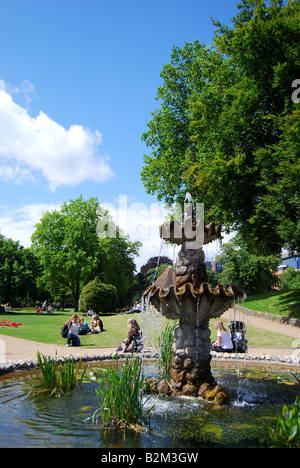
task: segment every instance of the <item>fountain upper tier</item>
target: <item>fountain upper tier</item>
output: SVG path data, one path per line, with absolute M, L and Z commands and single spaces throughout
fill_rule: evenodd
M 242 297 L 243 293 L 235 284 L 225 289 L 221 284 L 213 288 L 209 285 L 206 270 L 205 257 L 201 244 L 206 244 L 220 237 L 221 231 L 221 226 L 211 223 L 206 226 L 200 222 L 190 218 L 186 218 L 183 224 L 175 220 L 163 224 L 160 229 L 160 237 L 181 246 L 175 270 L 170 266 L 143 294 L 144 298 L 148 298 L 151 304 L 165 316 L 170 319 L 179 319 L 182 324 L 191 325 L 207 324 L 209 319 L 218 317 L 233 305 L 234 297 Z M 202 229 L 202 243 L 195 242 L 199 233 L 198 229 Z M 195 244 L 196 248 L 186 247 Z M 185 234 L 188 229 L 188 235 Z

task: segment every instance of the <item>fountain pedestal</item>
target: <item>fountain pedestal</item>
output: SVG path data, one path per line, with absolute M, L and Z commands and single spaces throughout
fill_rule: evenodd
M 215 381 L 212 375 L 210 363 L 211 359 L 211 345 L 209 323 L 209 319 L 219 317 L 229 308 L 233 306 L 234 297 L 242 296 L 242 291 L 233 285 L 227 289 L 220 285 L 212 289 L 207 282 L 207 277 L 204 253 L 201 247 L 195 248 L 186 248 L 186 239 L 184 235 L 184 225 L 181 230 L 182 236 L 177 236 L 182 226 L 176 226 L 175 222 L 171 222 L 171 226 L 161 227 L 161 237 L 163 232 L 167 232 L 169 241 L 183 245 L 178 255 L 178 260 L 175 270 L 169 266 L 162 275 L 144 292 L 143 296 L 159 311 L 167 318 L 179 321 L 179 325 L 174 332 L 174 341 L 172 349 L 173 356 L 171 373 L 173 394 L 191 395 L 220 404 L 226 402 L 228 398 L 227 394 Z M 204 228 L 204 244 L 220 236 L 220 226 L 216 227 L 213 223 Z

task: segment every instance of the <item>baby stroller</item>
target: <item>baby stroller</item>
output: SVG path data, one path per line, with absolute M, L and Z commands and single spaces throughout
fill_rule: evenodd
M 239 353 L 246 353 L 248 349 L 248 345 L 247 344 L 248 342 L 246 338 L 246 331 L 244 322 L 238 321 L 229 321 L 228 325 L 231 333 L 231 337 L 233 344 L 234 348 L 234 352 Z

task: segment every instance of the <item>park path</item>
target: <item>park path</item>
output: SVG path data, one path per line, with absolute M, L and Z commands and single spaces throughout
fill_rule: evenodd
M 9 361 L 23 361 L 36 359 L 37 351 L 46 356 L 69 356 L 81 356 L 91 354 L 110 354 L 117 350 L 116 348 L 86 347 L 81 346 L 80 348 L 61 346 L 54 344 L 49 344 L 36 342 L 3 335 L 0 334 L 0 364 Z
M 222 315 L 221 319 L 230 320 L 239 320 L 244 322 L 246 327 L 249 325 L 258 328 L 267 330 L 276 333 L 283 335 L 288 336 L 295 339 L 300 339 L 300 327 L 284 324 L 277 321 L 255 316 L 253 315 L 247 314 L 241 310 L 233 311 L 233 309 L 230 309 Z

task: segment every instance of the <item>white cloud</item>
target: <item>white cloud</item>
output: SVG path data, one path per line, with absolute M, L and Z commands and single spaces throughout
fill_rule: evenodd
M 159 234 L 159 226 L 167 219 L 167 215 L 170 213 L 170 209 L 161 203 L 154 203 L 148 206 L 143 203 L 134 203 L 130 204 L 127 195 L 120 195 L 118 200 L 115 204 L 111 203 L 101 203 L 101 206 L 109 210 L 109 213 L 113 220 L 132 241 L 139 241 L 143 244 L 139 251 L 139 256 L 134 260 L 138 271 L 151 257 L 162 256 L 168 256 L 175 264 L 178 253 L 181 247 L 176 245 L 172 245 L 162 241 Z M 205 255 L 206 260 L 211 261 L 214 257 L 220 253 L 220 245 L 217 240 L 203 246 L 203 250 Z M 223 243 L 227 242 L 233 235 L 223 234 Z
M 28 203 L 17 209 L 10 209 L 5 206 L 0 206 L 0 233 L 6 237 L 20 242 L 20 246 L 29 247 L 31 244 L 31 237 L 34 231 L 34 227 L 40 220 L 46 211 L 60 210 L 61 203 L 56 204 L 54 203 L 50 204 L 42 203 Z
M 103 182 L 114 176 L 113 172 L 108 163 L 109 158 L 99 156 L 98 149 L 101 142 L 101 135 L 99 131 L 92 131 L 79 125 L 73 125 L 67 130 L 41 111 L 36 118 L 32 118 L 24 108 L 14 102 L 10 94 L 6 92 L 5 83 L 0 79 L 0 177 L 5 181 L 35 180 L 42 175 L 49 183 L 51 190 L 55 191 L 58 186 L 75 186 L 85 181 Z

